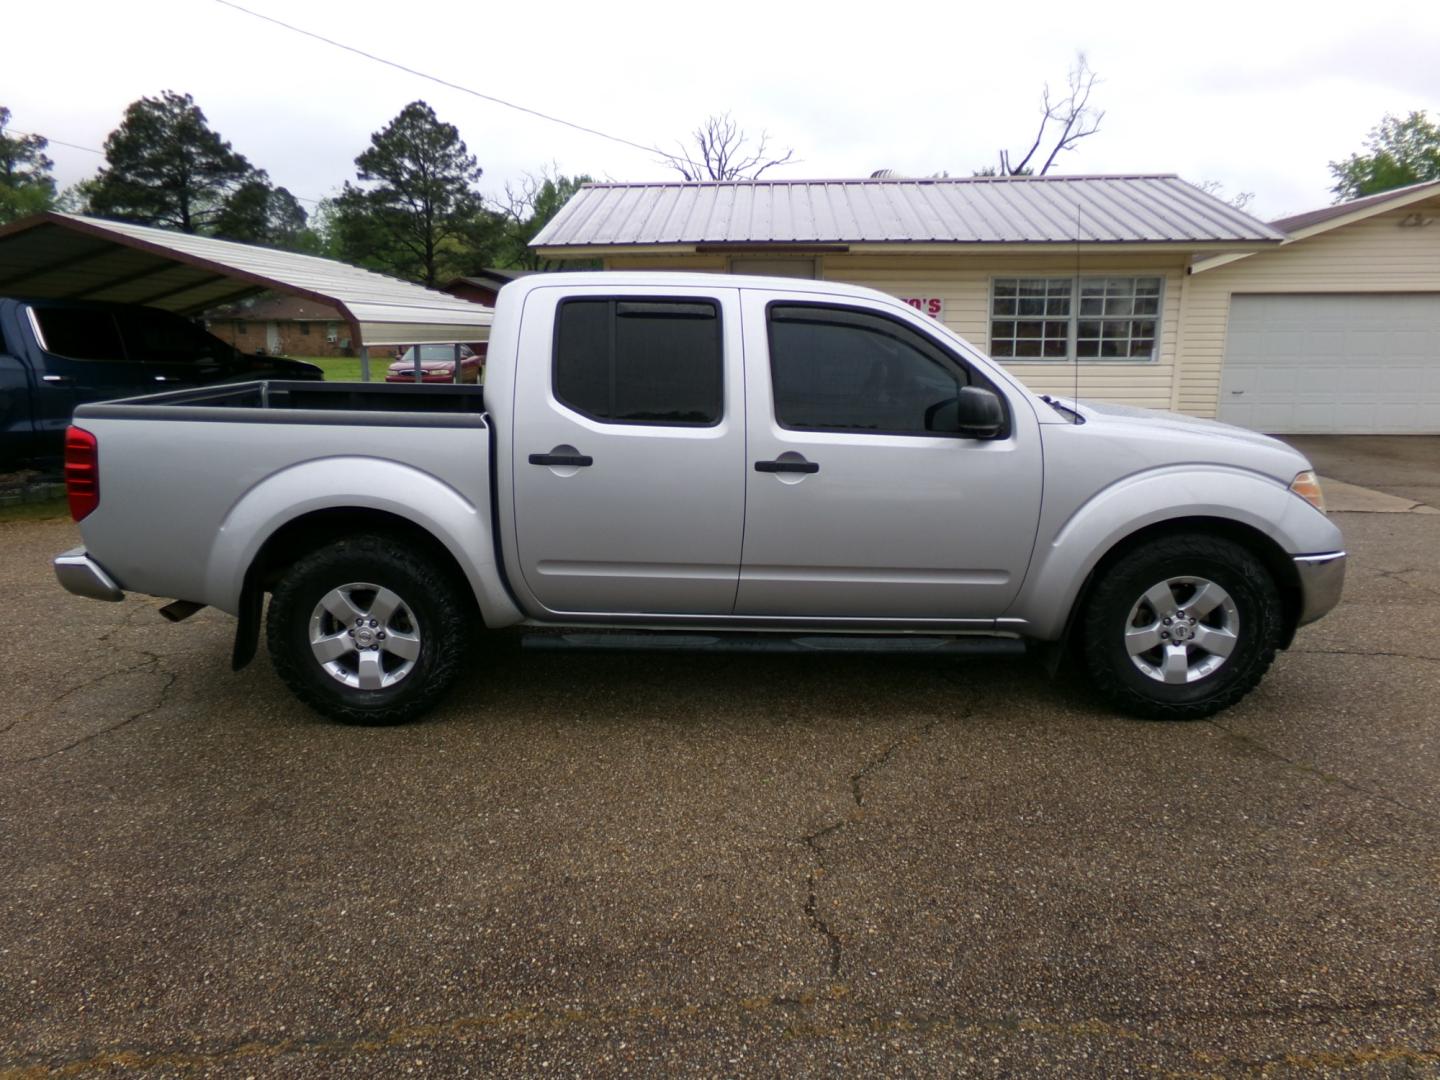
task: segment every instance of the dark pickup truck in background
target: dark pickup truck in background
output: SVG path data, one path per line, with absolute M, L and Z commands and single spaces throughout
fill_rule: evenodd
M 259 379 L 320 380 L 324 373 L 314 365 L 289 359 L 245 355 L 181 316 L 154 308 L 77 301 L 0 298 L 0 467 L 26 460 L 58 457 L 72 413 L 78 405 L 180 388 Z

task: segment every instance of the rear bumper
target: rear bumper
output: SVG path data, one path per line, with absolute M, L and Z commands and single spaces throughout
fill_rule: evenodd
M 1304 625 L 1318 619 L 1335 607 L 1340 599 L 1345 575 L 1346 553 L 1342 551 L 1322 554 L 1295 556 L 1294 561 L 1298 574 L 1301 588 L 1301 608 L 1297 625 Z
M 101 566 L 89 557 L 84 547 L 77 547 L 56 557 L 53 562 L 55 573 L 61 585 L 69 592 L 89 598 L 110 601 L 121 601 L 126 596 Z

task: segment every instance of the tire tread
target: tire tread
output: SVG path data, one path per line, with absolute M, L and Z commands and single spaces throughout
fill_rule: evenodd
M 1161 539 L 1129 553 L 1108 568 L 1098 582 L 1083 615 L 1083 650 L 1091 681 L 1099 693 L 1124 712 L 1150 720 L 1177 721 L 1204 719 L 1235 704 L 1256 686 L 1272 664 L 1279 647 L 1281 607 L 1277 586 L 1262 564 L 1244 547 L 1220 536 L 1182 535 Z M 1119 605 L 1133 605 L 1134 597 L 1123 595 L 1125 579 L 1150 562 L 1159 564 L 1175 560 L 1219 563 L 1241 578 L 1259 600 L 1258 611 L 1246 614 L 1260 623 L 1252 631 L 1259 645 L 1246 656 L 1232 655 L 1232 660 L 1241 659 L 1241 667 L 1219 684 L 1214 694 L 1192 701 L 1163 701 L 1138 692 L 1115 667 L 1106 651 L 1106 633 Z
M 301 701 L 325 716 L 347 725 L 374 726 L 402 724 L 415 720 L 435 706 L 457 679 L 472 627 L 472 613 L 461 584 L 430 559 L 412 551 L 400 541 L 381 534 L 364 534 L 339 540 L 299 558 L 275 586 L 266 619 L 267 647 L 278 675 Z M 343 578 L 342 566 L 366 566 L 364 573 L 371 579 L 384 579 L 387 571 L 411 578 L 424 594 L 426 646 L 424 665 L 398 685 L 406 690 L 382 705 L 361 706 L 345 697 L 349 688 L 327 686 L 328 675 L 319 670 L 310 652 L 295 647 L 295 620 L 309 621 L 310 611 L 302 595 L 310 578 L 334 574 Z M 411 604 L 421 598 L 413 595 L 406 598 Z M 419 683 L 408 685 L 419 675 Z

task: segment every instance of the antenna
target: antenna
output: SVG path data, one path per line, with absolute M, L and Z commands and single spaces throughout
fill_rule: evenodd
M 1076 191 L 1075 255 L 1074 302 L 1075 352 L 1072 362 L 1074 368 L 1073 423 L 1078 424 L 1082 422 L 1079 410 L 1080 368 L 1079 333 L 1079 320 L 1082 313 L 1081 260 L 1081 228 L 1082 200 L 1080 192 Z

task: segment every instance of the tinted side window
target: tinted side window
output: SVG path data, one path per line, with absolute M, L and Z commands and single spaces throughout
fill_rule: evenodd
M 769 309 L 769 333 L 772 380 L 777 421 L 786 428 L 902 434 L 935 434 L 934 421 L 942 406 L 954 400 L 970 379 L 965 369 L 922 335 L 886 317 L 847 309 L 777 304 Z
M 563 301 L 558 311 L 553 376 L 555 397 L 567 406 L 593 418 L 611 422 L 706 426 L 718 423 L 723 412 L 723 359 L 718 306 L 712 301 L 579 299 Z
M 149 363 L 186 364 L 229 356 L 229 348 L 182 317 L 160 311 L 141 309 L 119 310 L 117 317 L 126 350 L 132 360 Z
M 31 309 L 41 332 L 45 349 L 49 353 L 73 359 L 120 362 L 127 358 L 114 319 L 110 312 L 102 310 L 35 307 Z

